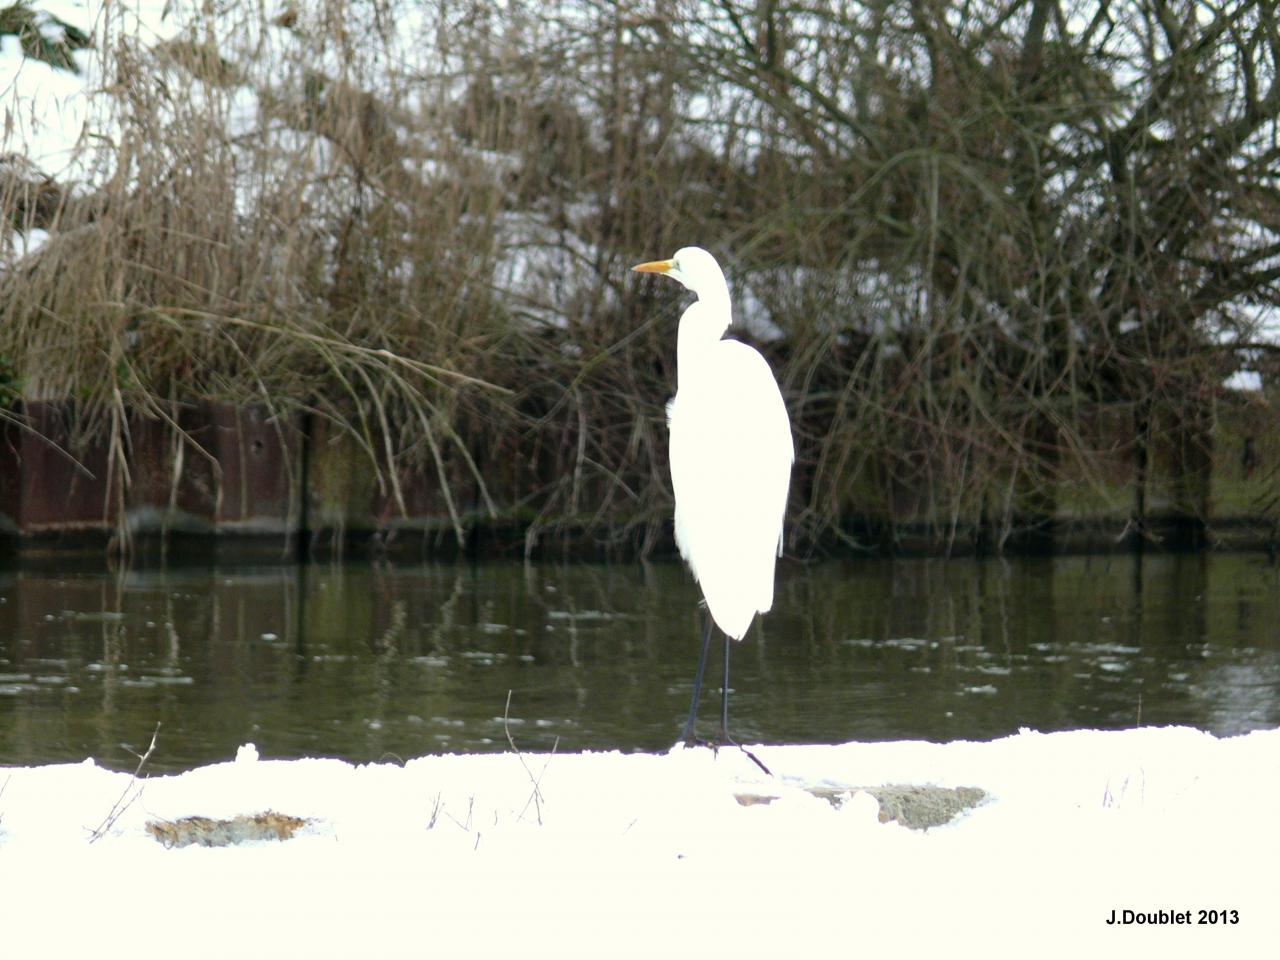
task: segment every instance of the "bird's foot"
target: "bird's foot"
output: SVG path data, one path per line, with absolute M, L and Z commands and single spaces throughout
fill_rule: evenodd
M 686 748 L 701 747 L 709 747 L 716 756 L 721 747 L 732 747 L 740 750 L 764 773 L 768 776 L 774 776 L 768 767 L 748 749 L 728 736 L 727 732 L 723 731 L 717 739 L 709 740 L 698 737 L 690 731 L 686 731 L 682 741 Z
M 718 748 L 721 746 L 735 747 L 740 750 L 766 775 L 772 777 L 772 773 L 766 765 L 748 749 L 730 737 L 726 731 L 722 729 L 719 740 L 712 744 L 713 752 L 718 752 Z

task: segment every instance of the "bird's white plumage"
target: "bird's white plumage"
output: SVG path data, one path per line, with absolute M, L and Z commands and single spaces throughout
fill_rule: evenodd
M 728 289 L 720 269 L 710 254 L 697 248 L 684 248 L 662 266 L 646 265 L 679 280 L 700 296 L 682 315 L 678 338 L 678 390 L 667 409 L 670 432 L 670 466 L 675 497 L 675 537 L 681 553 L 699 583 L 714 621 L 730 638 L 741 639 L 755 615 L 772 607 L 775 564 L 781 549 L 784 517 L 794 452 L 788 416 L 777 384 L 765 359 L 754 348 L 732 339 L 721 339 L 731 320 Z
M 731 637 L 741 639 L 755 614 L 767 612 L 772 607 L 775 559 L 779 555 L 792 458 L 792 441 L 785 408 L 768 365 L 757 351 L 735 340 L 720 340 L 713 350 L 710 381 L 693 385 L 684 383 L 667 408 L 670 428 L 670 465 L 676 501 L 675 532 L 677 546 L 702 588 L 709 609 L 718 626 Z

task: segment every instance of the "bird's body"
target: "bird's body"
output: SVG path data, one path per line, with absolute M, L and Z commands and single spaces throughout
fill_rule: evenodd
M 757 350 L 736 340 L 722 339 L 731 322 L 730 292 L 714 257 L 699 248 L 683 248 L 670 260 L 641 264 L 635 270 L 663 273 L 681 282 L 699 296 L 680 317 L 677 345 L 677 391 L 667 408 L 670 437 L 670 466 L 675 498 L 675 535 L 678 548 L 700 586 L 712 618 L 729 639 L 742 639 L 756 614 L 769 611 L 773 602 L 775 562 L 781 551 L 784 516 L 794 451 L 789 421 L 781 393 L 768 364 Z M 686 736 L 692 738 L 692 725 L 710 633 L 707 629 Z M 722 704 L 722 726 L 727 709 L 727 644 L 726 640 L 726 682 Z
M 766 613 L 773 605 L 775 557 L 779 556 L 792 459 L 790 430 L 786 411 L 768 365 L 755 349 L 734 340 L 716 340 L 697 358 L 707 366 L 702 377 L 681 377 L 677 394 L 668 405 L 670 467 L 675 495 L 675 535 L 677 546 L 702 589 L 709 610 L 717 625 L 732 639 L 742 639 L 756 613 Z

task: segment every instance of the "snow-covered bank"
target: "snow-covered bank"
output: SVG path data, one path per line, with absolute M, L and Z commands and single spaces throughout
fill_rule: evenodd
M 907 957 L 929 946 L 954 956 L 1077 955 L 1084 948 L 1106 955 L 1272 957 L 1280 935 L 1275 864 L 1279 861 L 1280 729 L 1221 739 L 1187 728 L 1149 728 L 1118 732 L 1024 733 L 990 743 L 890 743 L 756 748 L 776 776 L 767 778 L 738 751 L 676 750 L 666 755 L 450 755 L 361 767 L 334 760 L 269 761 L 246 746 L 235 761 L 148 780 L 101 840 L 88 839 L 129 787 L 130 777 L 86 763 L 0 770 L 0 951 L 6 956 L 632 956 L 860 954 L 886 946 Z M 949 825 L 922 832 L 879 821 L 876 803 L 864 792 L 834 805 L 812 791 L 895 782 L 981 787 L 990 797 Z M 293 839 L 219 848 L 162 846 L 144 829 L 147 820 L 247 815 L 269 809 L 314 821 Z M 1108 925 L 1113 911 L 1190 912 L 1190 923 Z M 1198 924 L 1201 910 L 1229 911 L 1226 923 Z M 745 795 L 775 799 L 743 805 Z

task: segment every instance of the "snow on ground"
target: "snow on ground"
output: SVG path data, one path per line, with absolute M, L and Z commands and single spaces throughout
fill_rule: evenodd
M 899 957 L 944 956 L 1273 956 L 1280 934 L 1275 865 L 1280 859 L 1275 797 L 1280 796 L 1280 729 L 1222 739 L 1188 728 L 1145 728 L 1118 732 L 1023 733 L 993 742 L 911 742 L 753 748 L 775 774 L 767 778 L 738 750 L 676 749 L 666 755 L 444 755 L 362 767 L 324 758 L 272 762 L 245 746 L 235 761 L 149 779 L 98 843 L 88 838 L 122 796 L 133 797 L 129 776 L 85 763 L 0 771 L 0 952 L 5 956 L 284 956 L 733 957 L 858 956 L 888 948 Z M 876 802 L 863 792 L 836 806 L 809 791 L 887 783 L 981 787 L 988 801 L 946 826 L 920 831 L 878 821 Z M 145 831 L 146 820 L 259 813 L 268 809 L 314 821 L 291 840 L 166 849 Z M 1190 915 L 1191 924 L 1107 925 L 1112 910 Z M 1236 911 L 1237 923 L 1199 924 L 1200 910 Z M 775 798 L 744 806 L 738 796 Z

